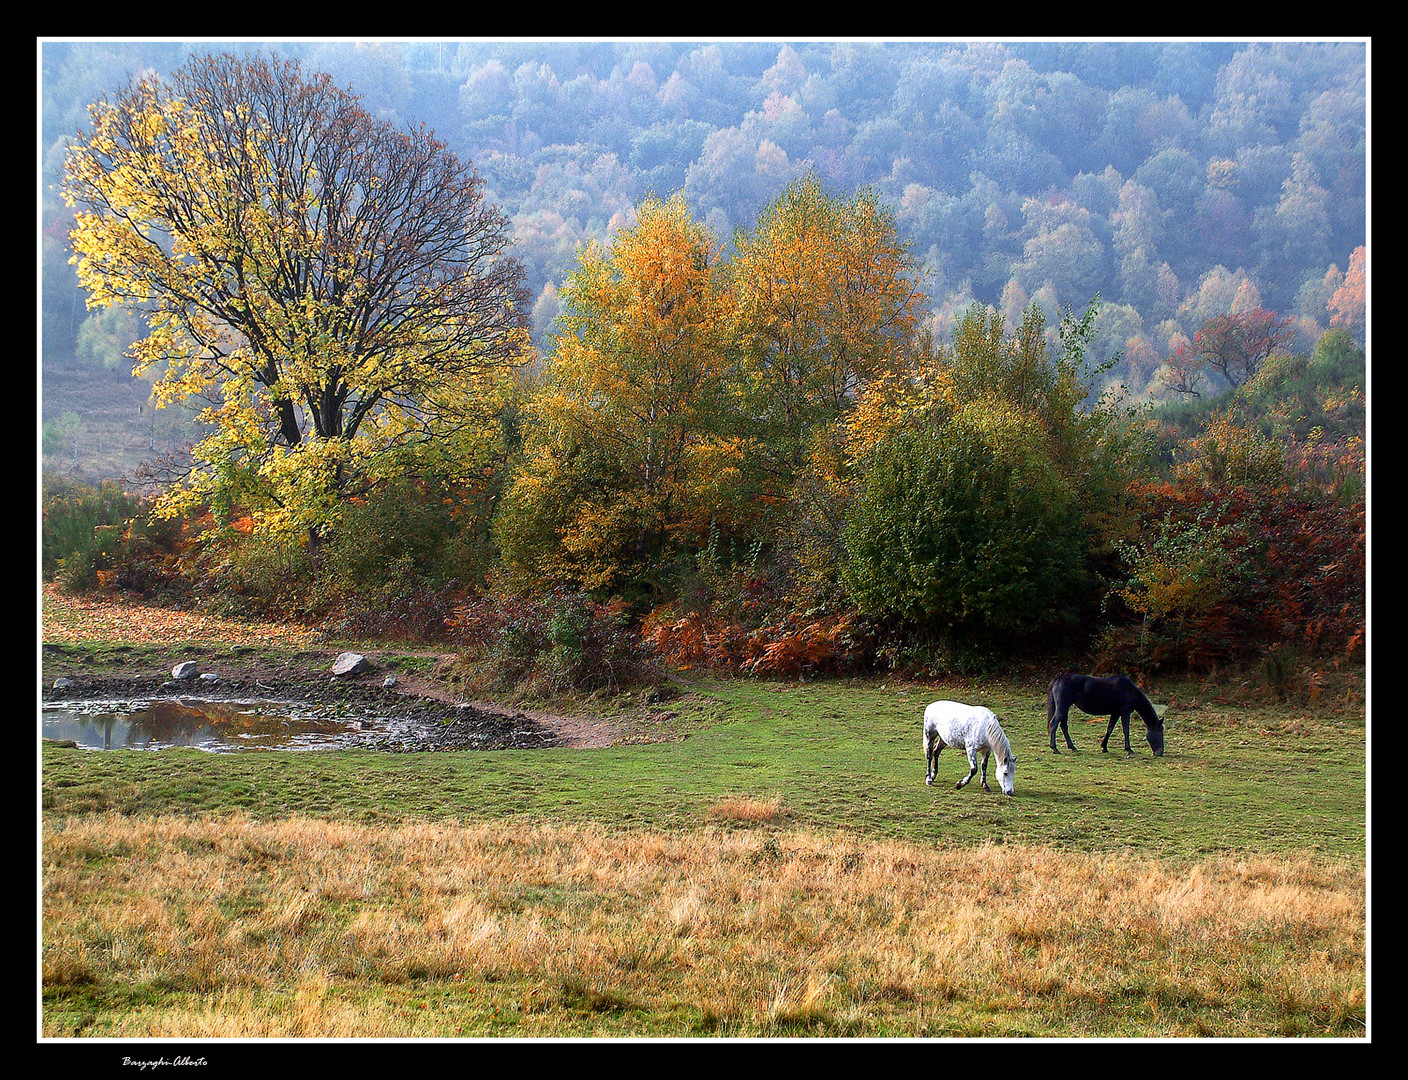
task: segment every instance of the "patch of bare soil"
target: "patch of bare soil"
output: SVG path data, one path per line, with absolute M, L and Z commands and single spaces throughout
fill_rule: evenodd
M 621 741 L 641 741 L 629 725 L 595 716 L 503 705 L 498 703 L 462 701 L 442 679 L 419 674 L 396 674 L 394 689 L 399 694 L 428 702 L 439 702 L 484 716 L 509 718 L 540 734 L 543 745 L 573 748 L 599 748 L 612 746 Z M 454 656 L 442 656 L 439 663 L 442 668 L 454 662 Z

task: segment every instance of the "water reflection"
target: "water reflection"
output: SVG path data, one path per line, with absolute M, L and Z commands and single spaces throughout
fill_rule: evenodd
M 96 749 L 161 749 L 171 747 L 189 747 L 215 752 L 266 749 L 331 749 L 349 746 L 371 733 L 374 723 L 312 714 L 297 714 L 291 704 L 270 702 L 224 702 L 186 699 L 134 702 L 45 704 L 42 717 L 42 738 L 73 741 L 81 747 Z

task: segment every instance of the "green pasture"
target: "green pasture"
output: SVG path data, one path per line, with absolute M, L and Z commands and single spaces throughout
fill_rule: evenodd
M 1043 687 L 1000 682 L 946 686 L 842 680 L 795 683 L 708 679 L 683 685 L 660 729 L 667 741 L 607 748 L 401 754 L 362 751 L 213 754 L 187 750 L 94 752 L 44 745 L 40 770 L 43 813 L 56 817 L 85 813 L 302 815 L 367 822 L 431 819 L 537 821 L 675 830 L 716 822 L 709 812 L 725 797 L 780 798 L 784 812 L 772 824 L 945 845 L 1036 843 L 1093 852 L 1126 849 L 1189 861 L 1222 850 L 1285 856 L 1295 851 L 1364 860 L 1366 846 L 1366 726 L 1362 692 L 1325 694 L 1313 704 L 1277 704 L 1254 692 L 1230 694 L 1195 684 L 1151 685 L 1151 699 L 1165 711 L 1167 749 L 1162 759 L 1151 755 L 1136 716 L 1130 732 L 1135 755 L 1124 755 L 1117 727 L 1108 755 L 1098 749 L 1106 721 L 1071 712 L 1071 732 L 1081 752 L 1052 755 L 1047 744 Z M 967 767 L 961 752 L 943 751 L 935 786 L 925 787 L 919 722 L 925 703 L 941 696 L 987 705 L 1000 716 L 1018 759 L 1015 797 L 984 793 L 978 783 L 954 790 Z

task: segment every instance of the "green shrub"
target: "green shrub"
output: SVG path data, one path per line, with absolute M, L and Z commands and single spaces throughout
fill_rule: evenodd
M 179 568 L 185 544 L 183 522 L 153 517 L 149 502 L 123 490 L 117 482 L 107 481 L 96 488 L 67 481 L 50 487 L 44 495 L 42 530 L 42 571 L 44 580 L 55 582 L 68 593 L 107 589 L 142 595 L 184 593 L 187 587 Z
M 41 574 L 44 581 L 56 581 L 65 588 L 84 589 L 98 587 L 97 570 L 105 568 L 115 555 L 117 541 L 126 525 L 142 507 L 142 501 L 113 481 L 105 481 L 97 488 L 72 481 L 62 481 L 45 487 L 42 497 L 41 520 Z
M 562 589 L 544 598 L 511 596 L 494 593 L 458 606 L 451 620 L 453 643 L 464 652 L 471 682 L 491 691 L 518 691 L 542 696 L 570 692 L 616 691 L 629 686 L 658 683 L 664 674 L 625 610 L 595 602 L 584 593 Z
M 82 595 L 96 591 L 100 585 L 97 562 L 90 554 L 82 551 L 75 551 L 57 560 L 50 579 L 59 585 L 60 589 L 65 593 Z
M 338 579 L 332 589 L 326 580 L 320 580 L 317 607 L 329 628 L 347 637 L 423 642 L 444 641 L 458 590 L 458 581 L 443 579 L 432 570 L 418 566 L 409 554 L 390 556 L 373 575 L 362 581 Z
M 305 536 L 283 532 L 232 530 L 226 534 L 207 540 L 195 566 L 201 581 L 201 593 L 225 610 L 245 614 L 266 614 L 282 618 L 306 616 L 309 612 L 314 561 Z
M 321 541 L 317 554 L 314 606 L 346 633 L 359 636 L 387 636 L 426 642 L 445 638 L 445 623 L 463 583 L 481 580 L 489 559 L 487 541 L 477 519 L 450 487 L 410 476 L 373 490 L 363 499 L 344 506 L 335 527 Z
M 298 531 L 270 531 L 247 518 L 239 519 L 207 540 L 201 562 L 209 592 L 231 610 L 317 620 L 331 631 L 347 636 L 422 641 L 444 640 L 446 621 L 465 580 L 481 579 L 488 559 L 486 541 L 451 489 L 408 476 L 344 504 L 330 528 L 316 538 Z
M 959 415 L 935 428 L 903 431 L 882 441 L 865 467 L 857 499 L 842 533 L 847 555 L 843 570 L 846 585 L 862 612 L 953 641 L 959 635 L 990 641 L 998 637 L 1028 635 L 1071 622 L 1071 605 L 1084 576 L 1085 554 L 1076 497 L 1033 443 L 1011 424 L 991 426 Z

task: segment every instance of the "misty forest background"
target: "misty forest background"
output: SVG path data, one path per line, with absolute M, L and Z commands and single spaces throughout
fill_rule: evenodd
M 1367 48 L 1363 42 L 457 42 L 361 43 L 44 42 L 41 51 L 41 338 L 44 577 L 67 589 L 120 591 L 320 623 L 331 632 L 454 641 L 498 688 L 587 689 L 697 666 L 782 675 L 897 668 L 926 673 L 976 669 L 1023 654 L 1135 670 L 1253 665 L 1279 693 L 1312 694 L 1324 665 L 1364 659 L 1367 339 Z M 193 54 L 220 51 L 293 57 L 358 95 L 369 114 L 403 128 L 424 125 L 483 176 L 486 200 L 507 215 L 530 295 L 533 356 L 515 375 L 473 483 L 420 473 L 351 505 L 315 553 L 257 534 L 235 507 L 169 521 L 146 515 L 151 461 L 169 460 L 195 442 L 195 407 L 154 409 L 127 355 L 142 326 L 119 308 L 88 310 L 68 256 L 73 213 L 60 198 L 65 142 L 87 124 L 87 106 L 143 71 L 174 72 Z M 978 398 L 1002 399 L 1001 357 L 1023 356 L 1051 390 L 1034 420 L 1046 441 L 1019 439 L 1014 395 L 1001 423 L 963 427 L 921 409 L 884 413 L 860 436 L 862 395 L 792 445 L 791 471 L 769 501 L 694 489 L 692 513 L 643 545 L 563 555 L 564 522 L 525 500 L 523 476 L 591 494 L 602 521 L 626 503 L 625 481 L 583 450 L 570 475 L 542 472 L 543 423 L 579 252 L 635 228 L 646 200 L 677 198 L 728 258 L 782 195 L 812 180 L 843 208 L 863 192 L 889 214 L 922 301 L 914 354 Z M 1213 331 L 1272 330 L 1237 379 L 1205 360 Z M 1062 415 L 1054 390 L 1075 361 L 1080 393 Z

